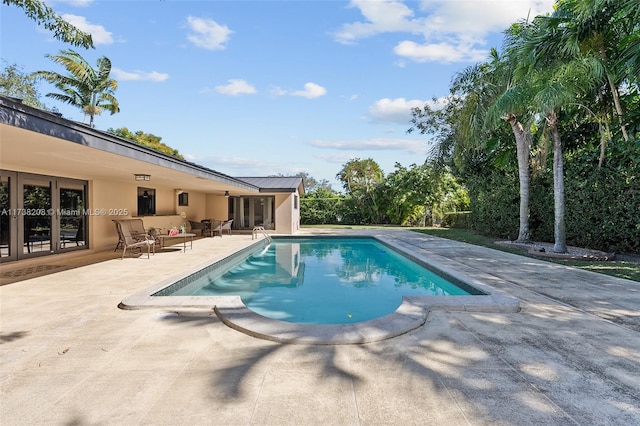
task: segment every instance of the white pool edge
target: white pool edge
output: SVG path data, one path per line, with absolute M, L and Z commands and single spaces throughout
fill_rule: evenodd
M 220 320 L 229 327 L 254 337 L 284 343 L 329 345 L 340 344 L 364 344 L 389 339 L 406 333 L 424 325 L 431 310 L 486 312 L 518 312 L 520 308 L 519 301 L 506 293 L 450 268 L 418 252 L 408 252 L 407 248 L 388 238 L 366 235 L 393 248 L 408 257 L 421 263 L 426 264 L 459 281 L 486 293 L 485 295 L 445 296 L 404 296 L 401 305 L 392 313 L 369 321 L 347 324 L 323 325 L 290 323 L 265 317 L 252 311 L 244 305 L 239 296 L 151 296 L 181 279 L 250 247 L 259 246 L 260 242 L 250 244 L 232 253 L 211 260 L 184 271 L 123 299 L 119 305 L 120 309 L 163 309 L 173 311 L 184 309 L 204 309 L 208 314 L 213 310 Z

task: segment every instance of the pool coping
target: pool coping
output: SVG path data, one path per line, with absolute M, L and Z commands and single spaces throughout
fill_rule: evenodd
M 267 244 L 266 240 L 260 240 L 232 252 L 218 256 L 161 281 L 156 284 L 123 299 L 118 307 L 125 310 L 144 309 L 163 309 L 176 311 L 186 309 L 204 310 L 208 316 L 212 310 L 223 323 L 231 328 L 254 337 L 284 343 L 329 345 L 342 344 L 362 344 L 389 339 L 406 333 L 424 325 L 431 310 L 483 312 L 518 312 L 520 308 L 518 299 L 451 268 L 418 251 L 411 251 L 394 240 L 382 236 L 365 235 L 361 237 L 372 238 L 396 250 L 429 269 L 434 269 L 453 279 L 482 291 L 485 295 L 445 296 L 403 296 L 403 301 L 393 313 L 372 320 L 354 323 L 325 325 L 291 323 L 268 318 L 254 312 L 245 306 L 239 296 L 167 296 L 157 297 L 151 296 L 169 285 L 215 263 L 222 262 L 231 257 L 248 250 L 253 250 Z M 300 238 L 313 238 L 313 236 L 301 236 Z

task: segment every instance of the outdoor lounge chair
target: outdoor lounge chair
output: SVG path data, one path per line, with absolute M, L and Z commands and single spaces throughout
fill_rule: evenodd
M 215 220 L 211 221 L 211 226 L 210 228 L 211 236 L 214 236 L 216 232 L 217 233 L 222 237 L 223 231 L 227 230 L 229 235 L 231 235 L 231 228 L 233 220 L 233 219 L 225 221 L 217 220 Z
M 127 250 L 140 249 L 141 253 L 143 247 L 147 247 L 147 256 L 149 259 L 151 250 L 155 255 L 155 240 L 147 234 L 136 233 L 135 236 L 131 230 L 131 223 L 139 220 L 115 220 L 114 219 L 119 236 L 120 241 L 119 244 L 122 244 L 123 250 L 122 259 L 124 259 Z M 143 223 L 140 219 L 140 223 Z
M 233 219 L 232 219 L 225 221 L 221 224 L 220 233 L 222 237 L 222 231 L 226 230 L 228 231 L 228 235 L 231 235 L 232 223 L 233 225 Z
M 71 234 L 65 233 L 65 231 L 61 231 L 61 238 L 60 242 L 61 244 L 61 248 L 66 248 L 67 243 L 75 242 L 75 246 L 80 246 L 80 243 L 84 243 L 83 220 L 79 220 L 76 231 Z
M 207 220 L 207 228 L 205 232 L 207 234 L 211 236 L 212 237 L 217 233 L 221 235 L 222 237 L 222 232 L 221 228 L 223 223 L 223 221 L 217 220 Z
M 118 227 L 118 223 L 119 223 L 126 228 L 133 239 L 137 241 L 143 241 L 147 240 L 149 236 L 146 231 L 144 227 L 142 219 L 126 219 L 116 220 L 114 219 L 113 221 L 116 226 L 117 231 L 119 236 L 119 240 L 114 250 L 116 251 L 124 246 L 124 240 L 122 235 Z
M 207 229 L 207 222 L 204 220 L 200 222 L 194 221 L 189 220 L 190 228 L 191 228 L 191 232 L 194 233 L 199 230 L 201 236 L 204 236 Z

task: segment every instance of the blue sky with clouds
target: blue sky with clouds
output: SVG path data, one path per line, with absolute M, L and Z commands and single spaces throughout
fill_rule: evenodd
M 317 179 L 327 179 L 339 190 L 335 177 L 344 163 L 353 158 L 373 158 L 389 174 L 397 161 L 406 166 L 424 161 L 429 148 L 428 136 L 405 133 L 410 126 L 410 109 L 447 94 L 450 77 L 467 66 L 486 59 L 490 47 L 500 47 L 502 31 L 517 20 L 551 11 L 553 0 L 514 0 L 382 1 L 374 0 L 332 1 L 122 1 L 62 0 L 46 2 L 62 17 L 93 36 L 95 50 L 76 48 L 94 67 L 98 58 L 106 55 L 112 62 L 112 76 L 120 83 L 116 93 L 122 112 L 95 117 L 97 129 L 125 127 L 161 136 L 163 142 L 179 150 L 188 160 L 233 176 L 250 176 L 307 172 Z M 51 34 L 27 18 L 19 7 L 0 5 L 1 65 L 16 64 L 25 72 L 48 70 L 64 73 L 64 69 L 45 57 L 71 47 L 53 39 Z M 83 121 L 82 112 L 45 97 L 45 104 L 57 107 L 67 119 Z M 43 82 L 39 87 L 42 95 L 56 89 Z

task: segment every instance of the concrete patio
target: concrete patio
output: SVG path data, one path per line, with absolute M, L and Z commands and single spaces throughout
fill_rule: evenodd
M 406 231 L 368 231 L 406 243 L 426 257 L 520 299 L 520 312 L 475 312 L 432 310 L 423 326 L 392 339 L 360 345 L 323 345 L 281 344 L 248 336 L 224 325 L 209 308 L 122 310 L 117 305 L 125 298 L 204 260 L 252 244 L 250 235 L 195 240 L 191 251 L 164 251 L 153 256 L 120 260 L 106 253 L 94 255 L 94 262 L 75 260 L 77 267 L 0 286 L 1 333 L 0 356 L 0 423 L 4 425 L 70 424 L 259 425 L 397 425 L 566 425 L 640 425 L 640 282 L 618 279 L 519 256 Z M 313 230 L 306 233 L 338 233 L 332 230 Z

